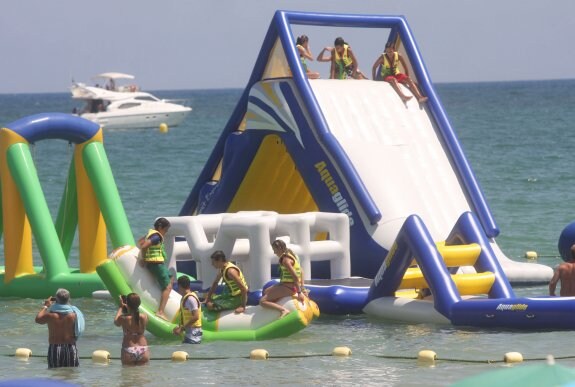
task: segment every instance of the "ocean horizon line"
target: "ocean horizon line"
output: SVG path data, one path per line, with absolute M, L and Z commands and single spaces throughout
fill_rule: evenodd
M 493 84 L 520 84 L 540 82 L 552 82 L 575 81 L 575 78 L 554 78 L 550 79 L 538 79 L 516 80 L 497 80 L 475 81 L 459 81 L 437 82 L 432 82 L 433 85 L 465 85 L 482 84 L 486 85 Z M 243 87 L 224 87 L 202 88 L 189 88 L 163 89 L 146 89 L 141 91 L 152 93 L 155 93 L 191 91 L 197 92 L 218 91 L 226 91 L 243 90 L 245 86 Z M 21 92 L 0 92 L 0 95 L 33 95 L 44 94 L 46 95 L 69 94 L 69 91 L 25 91 Z

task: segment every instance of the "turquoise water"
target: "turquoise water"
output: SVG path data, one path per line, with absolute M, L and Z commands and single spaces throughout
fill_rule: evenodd
M 406 325 L 374 320 L 363 316 L 323 316 L 302 332 L 285 339 L 262 342 L 218 342 L 192 347 L 149 337 L 154 362 L 143 368 L 123 368 L 119 362 L 121 331 L 112 324 L 116 307 L 106 300 L 78 299 L 72 301 L 86 314 L 87 331 L 78 344 L 82 359 L 80 368 L 71 370 L 47 370 L 44 356 L 47 346 L 46 327 L 34 324 L 34 318 L 41 305 L 39 300 L 2 299 L 0 303 L 0 378 L 19 378 L 39 376 L 65 380 L 82 385 L 141 385 L 164 384 L 273 385 L 373 385 L 384 386 L 447 385 L 466 376 L 501 367 L 501 363 L 487 364 L 487 360 L 501 360 L 506 352 L 519 351 L 527 358 L 543 359 L 548 354 L 559 356 L 575 355 L 575 351 L 566 339 L 568 332 L 542 332 L 522 333 L 473 329 L 464 330 L 432 325 Z M 575 203 L 572 199 L 571 184 L 575 179 L 573 143 L 575 115 L 575 81 L 528 82 L 437 85 L 437 91 L 501 230 L 497 240 L 503 251 L 521 261 L 526 250 L 540 253 L 539 262 L 550 265 L 558 263 L 556 242 L 562 229 L 575 218 Z M 157 215 L 177 215 L 240 95 L 242 90 L 158 91 L 161 97 L 187 99 L 194 110 L 182 126 L 172 128 L 164 135 L 156 129 L 104 132 L 104 143 L 134 236 L 142 234 Z M 33 154 L 49 205 L 55 209 L 59 204 L 72 150 L 64 140 L 41 141 L 33 147 Z M 75 107 L 67 94 L 0 95 L 0 124 L 5 125 L 27 115 L 48 111 L 66 112 Z M 422 348 L 434 350 L 440 359 L 434 367 L 419 365 L 414 359 Z M 89 357 L 97 349 L 108 350 L 115 359 L 107 366 L 92 363 Z M 348 358 L 325 357 L 335 346 L 349 346 L 354 354 Z M 175 350 L 187 350 L 194 359 L 183 364 L 167 360 Z M 272 358 L 267 361 L 252 361 L 246 358 L 254 348 L 265 348 Z M 34 356 L 26 363 L 10 356 L 20 347 L 31 348 Z M 546 286 L 516 289 L 521 296 L 546 294 Z M 448 361 L 442 359 L 479 360 L 483 363 Z M 558 361 L 563 365 L 575 366 L 571 359 Z

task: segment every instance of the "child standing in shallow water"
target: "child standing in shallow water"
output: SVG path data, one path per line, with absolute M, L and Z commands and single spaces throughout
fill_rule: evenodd
M 197 293 L 190 290 L 190 279 L 186 275 L 182 275 L 177 279 L 178 288 L 178 292 L 182 297 L 180 304 L 179 323 L 173 330 L 173 335 L 184 335 L 183 343 L 190 344 L 201 344 L 203 334 L 202 327 L 202 308 Z

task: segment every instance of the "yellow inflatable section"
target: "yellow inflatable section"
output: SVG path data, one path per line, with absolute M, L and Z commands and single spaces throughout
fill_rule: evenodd
M 481 248 L 477 243 L 447 246 L 444 242 L 437 242 L 437 247 L 444 260 L 447 267 L 472 266 L 474 265 L 481 252 Z M 495 281 L 495 275 L 491 272 L 484 272 L 480 273 L 451 274 L 451 278 L 458 289 L 461 295 L 469 295 L 488 294 Z M 412 298 L 418 294 L 414 289 L 425 289 L 429 287 L 420 268 L 418 267 L 410 267 L 407 270 L 401 282 L 397 296 Z

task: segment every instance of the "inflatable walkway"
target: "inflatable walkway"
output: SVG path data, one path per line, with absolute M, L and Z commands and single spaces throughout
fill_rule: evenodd
M 408 25 L 402 17 L 339 15 L 278 11 L 273 18 L 248 84 L 179 215 L 228 213 L 246 210 L 266 210 L 281 213 L 298 213 L 314 211 L 343 213 L 350 219 L 351 275 L 373 278 L 407 218 L 415 214 L 424 221 L 433 241 L 443 241 L 463 213 L 471 212 L 478 218 L 481 231 L 509 280 L 515 283 L 544 283 L 552 277 L 552 269 L 542 265 L 514 262 L 505 256 L 495 241 L 499 231 L 475 177 L 434 90 Z M 421 106 L 413 99 L 404 104 L 388 83 L 368 80 L 308 80 L 301 66 L 290 25 L 379 28 L 408 61 L 409 73 L 430 100 Z M 311 276 L 315 278 L 330 278 L 328 266 L 313 263 Z
M 484 237 L 481 227 L 475 216 L 468 212 L 461 216 L 448 238 L 443 243 L 435 244 L 422 219 L 414 215 L 406 220 L 391 250 L 386 257 L 372 284 L 364 311 L 368 314 L 391 320 L 414 323 L 445 323 L 460 326 L 491 327 L 529 330 L 552 329 L 575 329 L 575 297 L 516 297 L 491 247 L 491 243 Z M 458 268 L 462 266 L 473 266 L 475 273 L 460 273 Z

